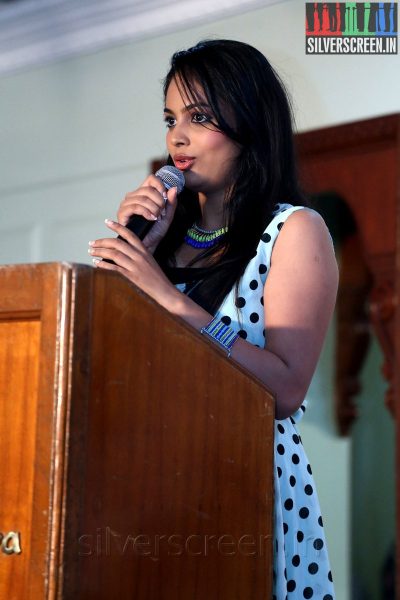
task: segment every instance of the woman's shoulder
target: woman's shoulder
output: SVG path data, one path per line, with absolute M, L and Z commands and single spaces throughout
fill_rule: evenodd
M 285 203 L 276 205 L 272 218 L 262 235 L 257 250 L 257 260 L 263 262 L 269 267 L 276 258 L 287 252 L 289 254 L 302 251 L 307 248 L 310 253 L 314 247 L 327 254 L 334 254 L 332 238 L 324 221 L 320 214 L 313 209 L 303 206 L 297 206 Z
M 273 217 L 264 232 L 277 235 L 283 228 L 287 236 L 290 230 L 290 235 L 310 233 L 326 235 L 332 240 L 324 220 L 320 214 L 315 210 L 309 207 L 286 204 L 277 204 L 273 213 Z
M 278 225 L 279 229 L 282 233 L 279 237 L 281 239 L 290 235 L 290 237 L 306 236 L 311 235 L 329 239 L 332 245 L 332 239 L 323 217 L 315 210 L 311 208 L 302 206 L 293 206 L 278 213 L 274 218 L 278 220 L 282 225 Z M 283 232 L 286 234 L 283 236 Z
M 285 256 L 292 257 L 295 255 L 303 255 L 309 260 L 322 260 L 323 262 L 330 261 L 336 262 L 333 241 L 329 231 L 323 218 L 318 212 L 311 208 L 301 206 L 301 210 L 297 210 L 290 213 L 284 221 L 280 229 L 280 233 L 276 240 L 271 258 L 271 262 L 279 260 Z

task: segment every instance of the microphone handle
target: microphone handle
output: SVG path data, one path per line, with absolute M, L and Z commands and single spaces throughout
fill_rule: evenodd
M 143 240 L 152 227 L 156 222 L 156 221 L 146 219 L 146 218 L 141 215 L 132 215 L 129 220 L 126 226 L 129 230 L 138 236 L 140 240 Z M 121 236 L 118 236 L 121 240 Z
M 132 215 L 129 220 L 126 226 L 129 230 L 138 236 L 140 240 L 143 240 L 152 227 L 156 221 L 149 220 L 141 215 Z M 115 264 L 113 260 L 104 258 L 102 260 L 106 262 L 111 264 Z M 119 234 L 117 239 L 123 239 Z

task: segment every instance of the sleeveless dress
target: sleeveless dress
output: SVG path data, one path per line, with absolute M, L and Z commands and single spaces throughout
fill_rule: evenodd
M 320 508 L 311 469 L 296 426 L 306 410 L 306 401 L 287 419 L 275 420 L 274 461 L 274 539 L 273 600 L 298 600 L 302 599 L 325 600 L 334 600 L 335 597 Z M 286 219 L 294 212 L 304 207 L 278 203 L 273 218 L 262 235 L 255 256 L 250 260 L 240 281 L 238 298 L 235 303 L 235 288 L 229 293 L 215 314 L 235 330 L 242 338 L 259 347 L 265 346 L 263 290 L 269 270 L 273 245 Z M 186 293 L 190 268 L 169 268 L 170 279 L 182 292 Z

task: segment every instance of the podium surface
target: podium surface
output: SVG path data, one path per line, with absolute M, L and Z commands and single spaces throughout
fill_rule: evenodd
M 0 266 L 0 528 L 1 534 L 0 571 L 0 598 L 11 600 L 52 599 L 219 600 L 270 600 L 272 584 L 273 451 L 274 400 L 267 389 L 204 336 L 168 312 L 119 275 L 86 266 L 64 263 Z

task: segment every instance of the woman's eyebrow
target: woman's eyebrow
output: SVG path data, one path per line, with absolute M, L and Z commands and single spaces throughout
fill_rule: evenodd
M 194 108 L 210 108 L 209 104 L 205 102 L 199 102 L 197 103 L 193 103 L 186 106 L 181 110 L 182 113 L 186 111 L 188 111 Z M 175 112 L 167 107 L 164 108 L 164 113 L 168 113 L 173 114 Z

